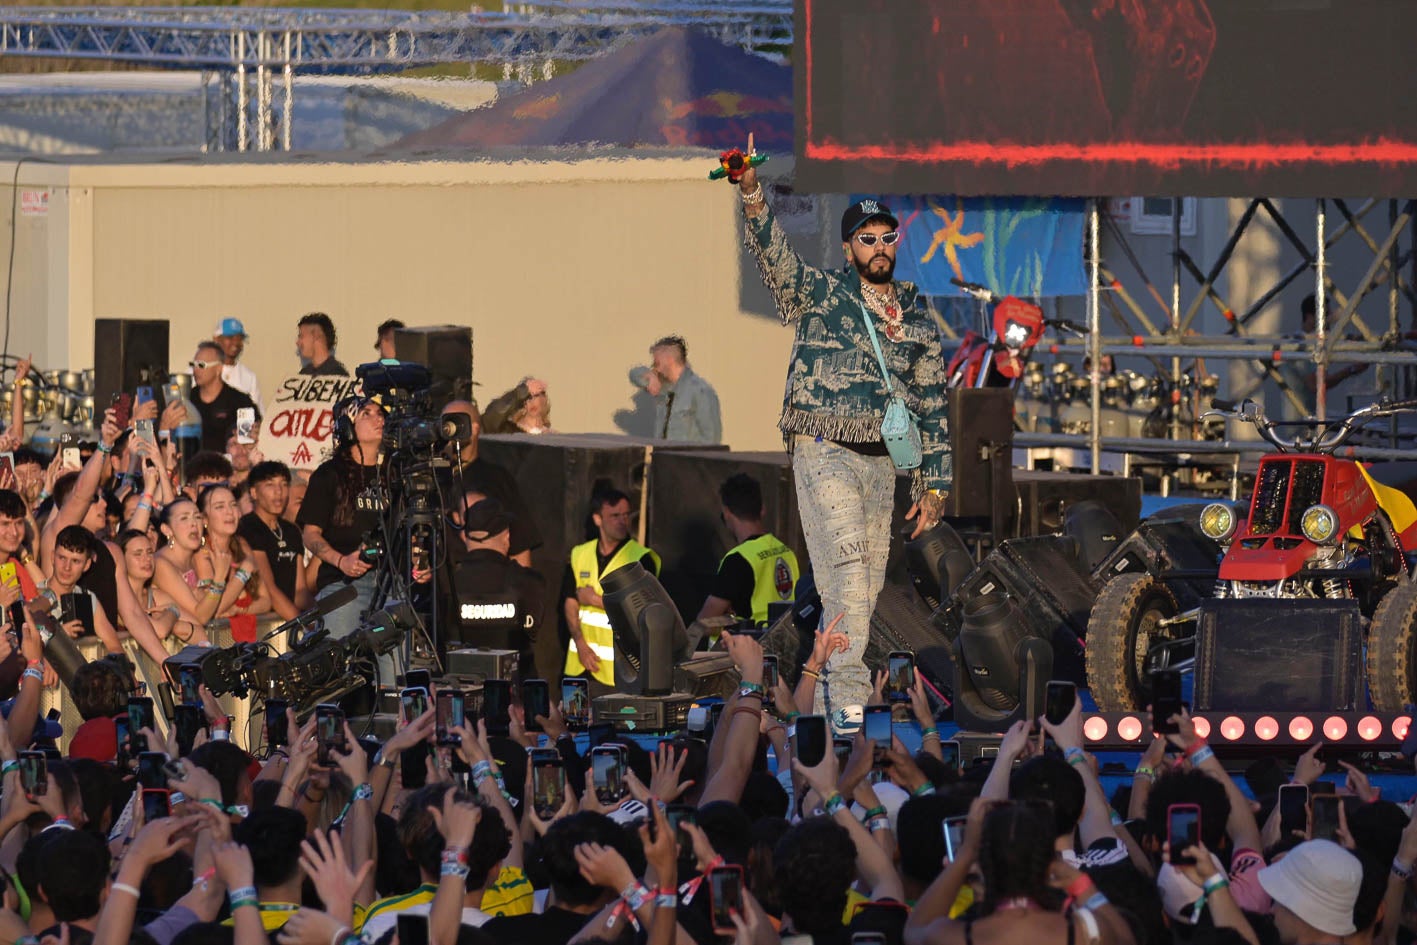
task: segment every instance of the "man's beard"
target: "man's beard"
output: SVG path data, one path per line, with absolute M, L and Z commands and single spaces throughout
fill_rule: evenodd
M 890 283 L 892 279 L 896 260 L 884 254 L 876 254 L 863 263 L 853 257 L 853 263 L 862 279 L 873 284 L 882 285 Z M 871 267 L 876 259 L 885 259 L 888 267 L 883 271 L 873 271 Z

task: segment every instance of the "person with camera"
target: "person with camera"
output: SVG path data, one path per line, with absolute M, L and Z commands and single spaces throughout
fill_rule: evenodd
M 306 549 L 321 562 L 316 579 L 316 598 L 322 598 L 353 584 L 358 598 L 325 616 L 325 627 L 336 640 L 356 632 L 374 594 L 377 554 L 369 545 L 382 531 L 382 516 L 386 501 L 381 479 L 383 470 L 381 453 L 385 416 L 379 403 L 354 395 L 335 405 L 332 437 L 334 454 L 311 474 L 308 489 L 297 520 Z

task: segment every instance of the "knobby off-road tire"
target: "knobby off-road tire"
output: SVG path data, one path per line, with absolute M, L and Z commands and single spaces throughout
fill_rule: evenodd
M 1091 694 L 1100 711 L 1131 711 L 1143 709 L 1147 703 L 1145 663 L 1150 646 L 1175 634 L 1156 624 L 1160 619 L 1175 616 L 1178 611 L 1176 600 L 1168 587 L 1147 573 L 1129 573 L 1116 576 L 1104 586 L 1091 611 L 1086 638 L 1086 671 Z
M 1365 667 L 1370 697 L 1376 710 L 1384 712 L 1401 712 L 1407 704 L 1417 701 L 1417 619 L 1417 583 L 1406 579 L 1387 593 L 1378 604 L 1370 624 L 1366 652 Z

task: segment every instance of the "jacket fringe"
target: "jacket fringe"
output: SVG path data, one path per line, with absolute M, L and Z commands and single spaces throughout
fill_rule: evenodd
M 859 443 L 877 442 L 881 440 L 881 417 L 858 417 L 820 412 L 810 412 L 786 404 L 779 419 L 779 428 L 787 435 L 797 434 L 842 442 Z

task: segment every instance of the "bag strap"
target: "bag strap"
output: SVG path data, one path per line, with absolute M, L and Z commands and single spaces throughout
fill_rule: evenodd
M 883 376 L 883 382 L 890 396 L 898 396 L 894 390 L 890 373 L 883 355 L 873 323 L 873 317 L 862 301 L 858 301 L 858 305 L 864 317 L 867 330 Z

